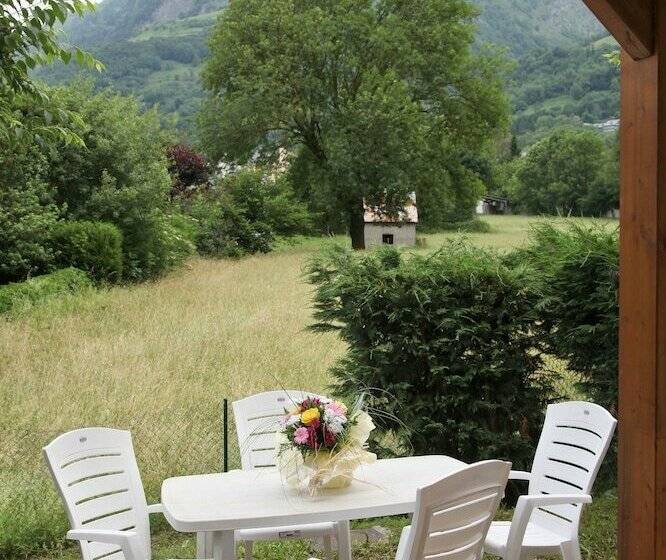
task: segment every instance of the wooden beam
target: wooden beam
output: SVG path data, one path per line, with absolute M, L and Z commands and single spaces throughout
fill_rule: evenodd
M 666 560 L 666 4 L 658 9 L 657 19 L 660 30 L 657 34 L 656 55 L 636 62 L 628 52 L 622 57 L 621 186 L 620 346 L 619 463 L 618 489 L 620 502 L 618 541 L 620 560 Z
M 654 33 L 654 15 L 658 1 L 654 0 L 583 0 L 589 8 L 615 38 L 625 51 L 637 60 L 649 57 L 654 51 L 655 38 Z

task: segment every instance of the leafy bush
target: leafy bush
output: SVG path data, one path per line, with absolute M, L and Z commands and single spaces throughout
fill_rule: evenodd
M 167 151 L 167 155 L 169 162 L 169 172 L 172 178 L 173 184 L 171 191 L 171 198 L 187 196 L 192 193 L 192 188 L 207 183 L 209 176 L 208 164 L 205 157 L 197 153 L 186 145 L 180 144 L 169 147 Z
M 241 171 L 223 178 L 212 189 L 200 193 L 186 204 L 187 211 L 198 223 L 196 242 L 198 251 L 203 255 L 219 257 L 237 257 L 247 254 L 271 251 L 276 237 L 289 237 L 310 232 L 312 227 L 312 216 L 304 204 L 297 200 L 289 182 L 284 176 L 269 178 L 260 168 Z
M 0 150 L 0 285 L 12 281 L 21 281 L 33 275 L 51 271 L 54 256 L 49 241 L 50 232 L 59 219 L 60 213 L 43 178 L 46 165 L 46 161 L 41 149 L 26 142 L 22 144 L 14 144 L 6 150 Z
M 237 208 L 233 200 L 228 194 L 218 191 L 211 191 L 198 197 L 190 209 L 190 213 L 198 221 L 198 228 L 196 236 L 196 246 L 199 253 L 206 256 L 217 257 L 236 257 L 259 252 L 267 253 L 272 249 L 273 233 L 263 224 L 257 222 L 253 223 L 248 220 L 241 210 Z
M 193 253 L 194 247 L 190 240 L 175 225 L 178 219 L 177 209 L 168 208 L 162 198 L 156 199 L 155 185 L 168 186 L 164 181 L 166 170 L 157 164 L 152 168 L 144 170 L 146 176 L 134 179 L 131 186 L 119 187 L 115 178 L 104 174 L 101 185 L 87 202 L 84 215 L 95 220 L 117 224 L 122 233 L 123 241 L 123 277 L 129 280 L 136 281 L 157 277 L 182 263 L 186 257 Z
M 535 333 L 540 339 L 543 350 L 565 361 L 569 370 L 581 375 L 580 390 L 590 399 L 617 415 L 618 395 L 619 309 L 618 302 L 619 276 L 619 247 L 617 230 L 601 226 L 573 224 L 564 230 L 546 222 L 533 227 L 530 245 L 508 258 L 531 270 L 531 287 L 537 294 Z M 615 440 L 599 475 L 598 488 L 610 488 L 616 486 L 616 463 L 617 443 Z
M 122 235 L 117 227 L 109 223 L 82 221 L 60 222 L 55 228 L 52 235 L 54 250 L 57 255 L 56 262 L 61 266 L 71 266 L 86 272 L 96 281 L 117 282 L 122 278 L 123 259 L 122 248 Z
M 58 208 L 51 203 L 43 185 L 36 183 L 30 183 L 21 188 L 10 187 L 0 184 L 0 284 L 12 281 L 22 280 L 32 275 L 50 271 L 54 258 L 50 243 L 50 234 L 59 217 Z
M 85 289 L 92 287 L 92 283 L 86 273 L 73 267 L 59 270 L 49 274 L 36 277 L 21 283 L 12 283 L 0 287 L 0 313 L 4 313 L 18 308 L 31 306 L 48 299 L 66 294 L 76 293 Z
M 552 395 L 548 381 L 537 374 L 542 364 L 539 354 L 534 352 L 532 294 L 526 290 L 523 274 L 506 266 L 496 254 L 461 243 L 451 243 L 429 257 L 405 257 L 391 248 L 360 257 L 341 249 L 310 262 L 308 269 L 309 281 L 315 285 L 315 331 L 337 331 L 350 348 L 333 370 L 338 394 L 353 398 L 366 391 L 373 393 L 369 403 L 380 420 L 392 415 L 400 419 L 401 426 L 381 421 L 374 444 L 396 441 L 404 453 L 410 445 L 415 453 L 444 453 L 469 462 L 492 457 L 510 458 L 517 469 L 530 462 L 546 403 Z
M 283 174 L 271 180 L 261 168 L 252 170 L 245 170 L 227 177 L 219 184 L 220 188 L 229 193 L 240 212 L 253 224 L 261 224 L 270 230 L 273 236 L 288 236 L 311 233 L 313 218 L 306 205 L 297 200 L 290 182 Z
M 139 104 L 135 99 L 108 92 L 93 94 L 90 84 L 78 83 L 68 88 L 61 88 L 52 92 L 65 107 L 80 111 L 86 127 L 77 131 L 86 143 L 86 151 L 74 146 L 59 146 L 51 158 L 48 179 L 56 192 L 56 199 L 66 210 L 67 219 L 108 222 L 116 225 L 123 235 L 123 279 L 135 281 L 156 277 L 180 262 L 195 249 L 174 227 L 173 214 L 180 210 L 169 203 L 171 184 L 165 151 L 168 140 L 156 112 L 142 113 Z

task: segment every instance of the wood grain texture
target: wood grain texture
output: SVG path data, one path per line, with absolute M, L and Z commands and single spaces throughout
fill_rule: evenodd
M 618 487 L 620 501 L 618 547 L 620 560 L 655 558 L 654 548 L 656 432 L 656 391 L 657 275 L 656 266 L 657 212 L 657 83 L 657 56 L 638 62 L 625 53 L 622 62 L 621 185 L 620 332 L 619 468 Z
M 620 497 L 619 528 L 619 559 L 666 559 L 666 6 L 661 6 L 656 15 L 660 30 L 653 56 L 637 61 L 630 52 L 624 52 L 622 60 L 621 195 L 620 361 L 619 493 Z
M 657 280 L 658 284 L 657 297 L 657 347 L 656 398 L 657 409 L 656 422 L 656 458 L 655 470 L 656 474 L 655 503 L 656 512 L 655 523 L 655 540 L 656 558 L 666 559 L 666 4 L 661 0 L 657 9 L 657 26 L 658 80 L 657 91 L 659 112 L 657 117 L 658 137 L 657 187 L 658 191 L 657 210 L 657 238 L 656 242 L 657 260 Z
M 637 60 L 649 57 L 654 51 L 655 41 L 654 16 L 656 9 L 656 0 L 583 0 L 589 8 L 620 44 L 624 50 Z

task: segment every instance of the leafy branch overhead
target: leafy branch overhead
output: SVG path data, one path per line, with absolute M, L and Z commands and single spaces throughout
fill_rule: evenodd
M 73 59 L 80 65 L 99 71 L 103 71 L 103 65 L 90 54 L 77 48 L 61 44 L 58 31 L 69 15 L 75 14 L 81 17 L 87 12 L 95 9 L 94 3 L 89 0 L 0 0 L 0 142 L 8 142 L 22 138 L 27 130 L 34 134 L 38 140 L 43 136 L 58 136 L 68 142 L 80 140 L 65 126 L 74 115 L 54 105 L 49 96 L 30 76 L 30 71 L 40 65 L 50 64 L 58 60 L 67 64 Z

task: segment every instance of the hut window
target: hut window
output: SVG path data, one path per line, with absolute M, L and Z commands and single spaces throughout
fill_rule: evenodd
M 382 237 L 382 242 L 383 244 L 392 245 L 394 244 L 394 235 L 392 234 L 383 234 Z

